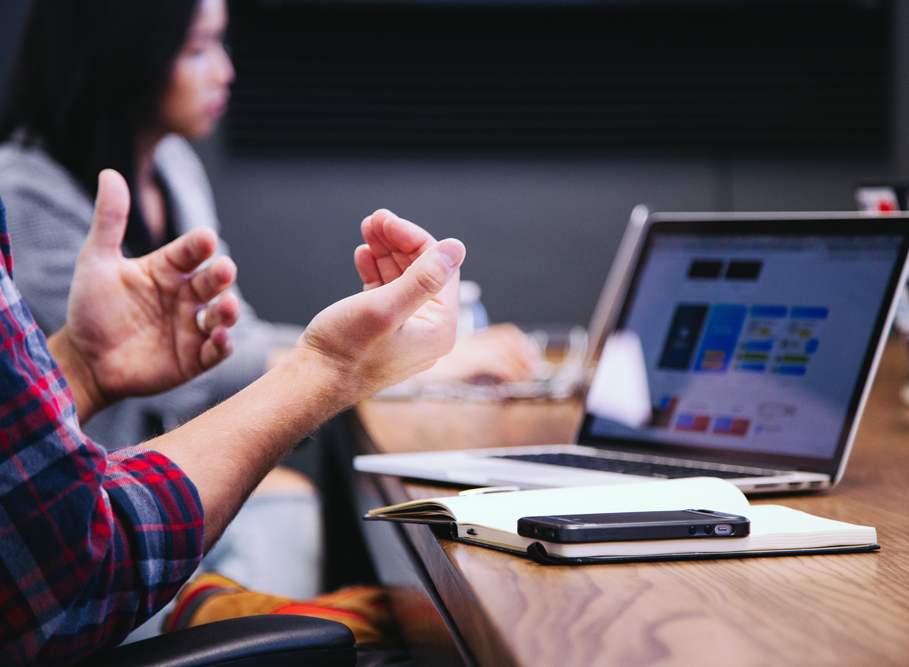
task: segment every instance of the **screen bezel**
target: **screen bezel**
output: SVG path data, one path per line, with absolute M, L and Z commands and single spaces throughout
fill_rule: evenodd
M 577 439 L 579 445 L 638 454 L 766 468 L 823 473 L 835 478 L 853 437 L 856 420 L 883 338 L 884 329 L 892 316 L 896 291 L 904 278 L 909 247 L 909 215 L 899 214 L 884 218 L 862 214 L 789 214 L 696 215 L 692 214 L 656 214 L 649 217 L 627 290 L 620 296 L 621 306 L 607 334 L 620 329 L 628 317 L 647 257 L 652 251 L 655 238 L 662 234 L 733 236 L 745 235 L 775 237 L 819 236 L 823 237 L 896 235 L 902 237 L 897 257 L 875 321 L 871 340 L 861 365 L 834 453 L 830 458 L 803 457 L 703 447 L 673 443 L 665 444 L 650 439 L 595 435 L 590 432 L 595 416 L 586 412 Z M 601 350 L 607 336 L 595 343 Z

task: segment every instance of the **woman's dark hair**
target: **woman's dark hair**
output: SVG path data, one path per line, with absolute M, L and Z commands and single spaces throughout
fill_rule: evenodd
M 19 127 L 25 132 L 25 142 L 38 143 L 79 181 L 93 197 L 96 193 L 98 172 L 111 167 L 123 174 L 129 184 L 133 202 L 138 202 L 135 177 L 137 136 L 154 118 L 159 100 L 165 89 L 175 60 L 188 35 L 198 0 L 34 0 L 9 80 L 0 121 L 0 141 L 7 141 Z M 150 249 L 150 239 L 137 204 L 132 206 L 125 243 L 134 252 Z

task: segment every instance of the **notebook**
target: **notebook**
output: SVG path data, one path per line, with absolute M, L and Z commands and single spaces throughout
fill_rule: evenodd
M 575 487 L 422 499 L 371 510 L 364 519 L 434 524 L 448 527 L 452 539 L 530 557 L 539 562 L 568 564 L 680 559 L 846 553 L 878 550 L 875 528 L 834 521 L 777 505 L 750 505 L 739 489 L 724 480 L 702 477 L 613 486 Z M 708 507 L 749 518 L 748 536 L 708 537 L 702 526 L 690 526 L 691 537 L 686 539 L 659 539 L 601 542 L 560 543 L 518 535 L 518 520 L 529 515 L 543 516 L 684 509 L 694 507 Z
M 637 482 L 644 477 L 673 478 L 709 476 L 725 478 L 749 494 L 831 488 L 842 476 L 895 310 L 897 288 L 906 282 L 909 245 L 909 215 L 881 218 L 858 214 L 651 214 L 639 206 L 632 216 L 590 325 L 591 350 L 585 394 L 586 413 L 574 443 L 527 447 L 359 456 L 353 462 L 357 470 L 474 486 L 514 486 L 525 489 Z

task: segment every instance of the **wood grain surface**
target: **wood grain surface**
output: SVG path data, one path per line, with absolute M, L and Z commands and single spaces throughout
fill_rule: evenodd
M 899 389 L 909 378 L 899 342 L 889 342 L 842 483 L 827 493 L 775 497 L 751 502 L 782 504 L 821 516 L 877 527 L 881 552 L 865 554 L 561 567 L 542 566 L 518 557 L 447 540 L 425 526 L 408 526 L 405 533 L 419 556 L 457 628 L 480 665 L 607 666 L 668 665 L 909 665 L 909 409 L 898 400 Z M 371 401 L 359 407 L 359 413 L 379 452 L 549 443 L 570 441 L 581 413 L 578 403 L 518 403 L 474 406 Z M 388 477 L 377 477 L 388 502 L 454 492 Z

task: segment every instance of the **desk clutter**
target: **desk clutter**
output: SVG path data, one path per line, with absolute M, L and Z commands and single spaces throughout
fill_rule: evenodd
M 443 525 L 450 529 L 452 539 L 525 556 L 544 564 L 578 564 L 651 560 L 666 560 L 851 553 L 878 550 L 876 528 L 830 520 L 778 505 L 750 505 L 744 494 L 734 485 L 722 479 L 704 477 L 599 486 L 484 493 L 473 491 L 466 495 L 417 500 L 369 511 L 363 519 Z M 627 512 L 653 512 L 701 508 L 743 516 L 750 520 L 750 533 L 742 537 L 729 536 L 710 539 L 694 524 L 691 538 L 565 543 L 525 537 L 518 534 L 518 521 L 522 517 Z

